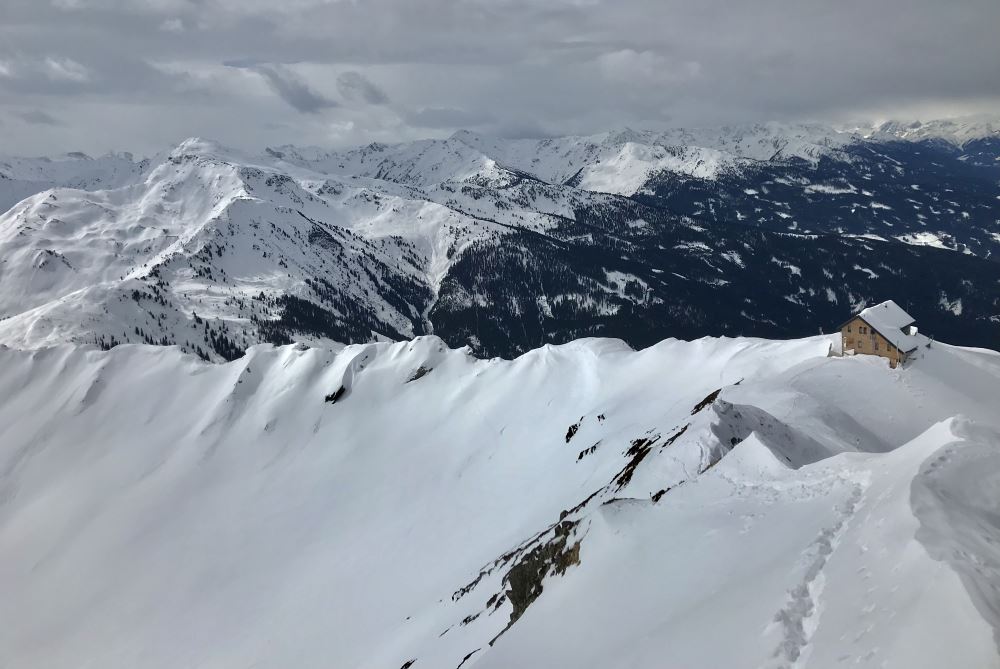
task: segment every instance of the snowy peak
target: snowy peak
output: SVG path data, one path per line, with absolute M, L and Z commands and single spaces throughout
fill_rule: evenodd
M 165 164 L 153 168 L 143 181 L 117 189 L 90 191 L 67 188 L 50 189 L 25 200 L 0 217 L 0 272 L 6 285 L 16 289 L 0 293 L 0 315 L 8 317 L 54 300 L 59 301 L 82 288 L 145 276 L 174 253 L 181 252 L 209 224 L 223 214 L 232 202 L 245 194 L 235 168 Z
M 721 171 L 736 169 L 749 161 L 798 160 L 815 161 L 825 155 L 833 154 L 859 139 L 856 135 L 813 124 L 791 125 L 772 123 L 710 129 L 655 131 L 626 129 L 592 136 L 575 136 L 534 140 L 502 140 L 486 137 L 467 131 L 455 132 L 448 141 L 460 142 L 508 167 L 528 173 L 550 183 L 567 183 L 589 190 L 627 195 L 636 194 L 650 178 L 660 174 L 676 174 L 703 179 L 715 179 Z
M 71 152 L 61 156 L 32 158 L 10 157 L 0 157 L 0 177 L 15 180 L 43 182 L 49 181 L 68 184 L 76 180 L 82 183 L 97 181 L 101 176 L 107 177 L 117 172 L 131 172 L 130 166 L 136 164 L 132 153 L 109 154 L 95 159 L 81 152 Z
M 383 180 L 416 187 L 428 187 L 438 184 L 453 181 L 459 182 L 493 171 L 495 167 L 494 161 L 459 140 L 425 140 L 406 144 L 395 145 L 373 144 L 341 153 L 322 154 L 314 151 L 285 148 L 278 151 L 281 160 L 318 172 L 346 176 Z
M 21 200 L 37 192 L 56 187 L 62 187 L 89 190 L 120 188 L 141 179 L 150 162 L 146 160 L 136 162 L 131 153 L 111 154 L 98 158 L 92 158 L 81 153 L 75 152 L 54 158 L 32 158 L 0 157 L 0 213 L 4 212 Z
M 246 162 L 246 158 L 240 155 L 234 150 L 224 146 L 217 142 L 196 137 L 190 137 L 181 142 L 168 154 L 168 159 L 174 162 L 192 158 L 207 158 L 224 162 L 233 162 L 237 163 Z
M 486 136 L 474 132 L 466 129 L 461 129 L 454 132 L 448 139 L 452 141 L 462 142 L 478 150 L 482 150 L 486 142 L 488 141 Z
M 1000 117 L 981 115 L 962 118 L 927 121 L 887 121 L 875 127 L 873 137 L 880 138 L 891 138 L 908 141 L 934 140 L 943 140 L 960 148 L 972 141 L 986 139 L 1000 139 Z
M 676 173 L 702 179 L 714 179 L 720 170 L 734 168 L 746 161 L 802 159 L 814 161 L 849 144 L 857 137 L 820 126 L 770 124 L 705 130 L 640 131 L 629 129 L 597 135 L 537 139 L 499 139 L 461 129 L 444 140 L 426 140 L 396 145 L 375 144 L 341 153 L 285 146 L 269 150 L 271 156 L 318 171 L 386 180 L 419 187 L 426 187 L 447 182 L 494 181 L 499 173 L 522 173 L 551 184 L 569 184 L 598 191 L 629 195 L 638 191 L 649 178 L 660 173 Z M 611 177 L 617 169 L 624 174 L 619 181 Z
M 184 350 L 215 359 L 237 356 L 245 347 L 262 340 L 287 340 L 289 331 L 328 342 L 367 340 L 379 335 L 397 339 L 421 333 L 427 325 L 426 313 L 456 251 L 501 227 L 434 201 L 434 197 L 382 178 L 338 178 L 289 163 L 290 156 L 248 157 L 211 141 L 186 139 L 136 182 L 114 190 L 51 189 L 24 200 L 0 218 L 0 340 L 26 348 L 69 341 L 109 344 L 130 341 L 180 345 Z M 418 174 L 435 155 L 430 144 L 411 154 L 414 161 L 390 176 L 405 182 L 407 173 Z M 504 176 L 488 159 L 479 159 L 471 176 Z
M 734 163 L 728 155 L 716 150 L 696 147 L 665 146 L 658 144 L 643 144 L 629 141 L 621 145 L 616 152 L 608 151 L 592 164 L 580 169 L 571 183 L 585 190 L 630 196 L 639 192 L 652 177 L 662 173 L 678 174 L 699 179 L 715 179 L 722 170 L 734 168 Z

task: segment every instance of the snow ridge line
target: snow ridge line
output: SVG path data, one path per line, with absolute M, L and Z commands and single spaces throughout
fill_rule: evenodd
M 864 485 L 854 482 L 854 488 L 850 496 L 838 510 L 839 520 L 833 525 L 823 529 L 806 550 L 813 554 L 813 559 L 806 570 L 802 581 L 788 592 L 788 603 L 775 614 L 772 624 L 781 625 L 782 639 L 773 653 L 774 662 L 768 663 L 764 667 L 776 669 L 790 669 L 801 666 L 805 651 L 818 625 L 820 610 L 820 598 L 825 582 L 823 571 L 830 557 L 837 548 L 850 520 L 855 514 L 863 499 Z

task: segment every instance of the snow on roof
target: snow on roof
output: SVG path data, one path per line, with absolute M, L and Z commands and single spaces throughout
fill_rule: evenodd
M 914 323 L 915 319 L 906 312 L 892 300 L 888 300 L 879 304 L 864 309 L 857 316 L 861 318 L 880 334 L 899 349 L 905 352 L 916 348 L 919 342 L 917 336 L 905 334 L 901 329 Z

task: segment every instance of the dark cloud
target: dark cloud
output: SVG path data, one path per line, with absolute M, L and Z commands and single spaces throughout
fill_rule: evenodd
M 337 76 L 337 86 L 340 93 L 345 99 L 365 102 L 374 105 L 380 105 L 389 103 L 389 98 L 381 89 L 359 72 L 353 71 L 347 71 Z
M 26 123 L 34 125 L 44 125 L 51 126 L 62 125 L 63 123 L 49 114 L 41 110 L 36 109 L 27 111 L 14 112 L 14 115 Z
M 315 113 L 338 106 L 337 102 L 315 91 L 290 70 L 281 66 L 257 65 L 249 68 L 262 76 L 272 90 L 287 103 L 292 107 L 302 113 Z
M 776 120 L 834 120 L 959 114 L 1000 109 L 1000 43 L 995 34 L 1000 18 L 998 0 L 842 0 L 838 1 L 632 0 L 367 0 L 363 2 L 299 0 L 0 0 L 0 113 L 37 108 L 74 121 L 56 137 L 41 127 L 10 139 L 3 150 L 57 151 L 72 131 L 79 144 L 114 139 L 114 146 L 87 146 L 94 151 L 116 148 L 158 149 L 173 139 L 195 133 L 254 148 L 265 124 L 288 124 L 288 142 L 326 144 L 402 140 L 467 126 L 535 134 L 590 133 L 621 126 L 698 125 Z

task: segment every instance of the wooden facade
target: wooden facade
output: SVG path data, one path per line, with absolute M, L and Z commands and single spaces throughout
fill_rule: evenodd
M 851 353 L 873 355 L 887 358 L 892 368 L 905 361 L 907 354 L 899 349 L 873 328 L 860 316 L 856 316 L 842 326 L 841 330 L 842 340 L 842 351 L 846 354 Z

